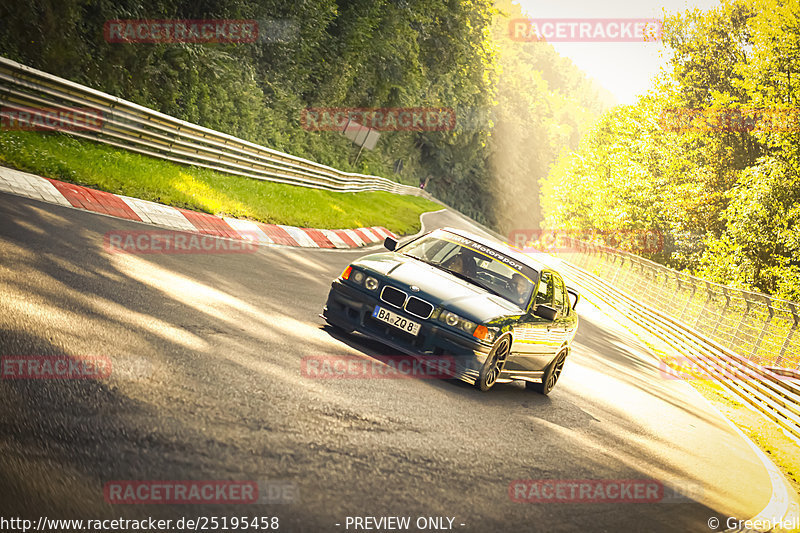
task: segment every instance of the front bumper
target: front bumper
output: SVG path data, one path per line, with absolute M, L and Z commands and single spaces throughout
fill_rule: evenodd
M 433 365 L 436 357 L 448 356 L 455 360 L 455 370 L 453 377 L 474 384 L 477 379 L 479 370 L 485 361 L 491 348 L 489 344 L 467 338 L 443 327 L 434 320 L 419 318 L 380 300 L 376 294 L 366 292 L 348 285 L 338 279 L 333 281 L 326 305 L 321 315 L 329 324 L 350 331 L 355 331 L 367 337 L 378 341 L 401 353 L 413 356 L 425 364 L 427 359 Z M 372 314 L 377 304 L 421 325 L 419 333 L 415 336 L 373 318 Z

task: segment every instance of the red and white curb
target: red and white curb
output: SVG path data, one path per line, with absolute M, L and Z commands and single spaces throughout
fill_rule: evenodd
M 260 244 L 313 248 L 356 248 L 381 242 L 387 237 L 398 237 L 384 227 L 333 230 L 292 227 L 216 216 L 168 206 L 144 200 L 114 194 L 38 176 L 0 166 L 0 191 L 70 207 L 101 213 L 115 217 L 146 223 L 175 230 L 256 242 Z

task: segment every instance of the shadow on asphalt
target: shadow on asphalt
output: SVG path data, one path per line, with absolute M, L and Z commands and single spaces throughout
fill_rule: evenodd
M 301 500 L 279 507 L 248 506 L 245 515 L 280 513 L 290 531 L 334 530 L 331 517 L 357 514 L 459 512 L 474 530 L 499 530 L 508 524 L 547 523 L 550 531 L 587 530 L 601 518 L 615 525 L 617 507 L 554 505 L 521 505 L 508 501 L 509 479 L 588 475 L 647 479 L 653 472 L 622 459 L 625 455 L 686 477 L 693 475 L 633 449 L 620 451 L 618 427 L 599 423 L 588 411 L 609 409 L 586 396 L 579 402 L 558 389 L 548 398 L 526 390 L 518 383 L 498 385 L 486 394 L 461 381 L 424 380 L 423 390 L 409 386 L 394 388 L 388 398 L 352 397 L 353 387 L 302 379 L 298 368 L 303 355 L 331 353 L 331 338 L 371 358 L 386 352 L 381 343 L 320 332 L 319 313 L 331 280 L 360 252 L 331 253 L 264 248 L 253 254 L 120 256 L 103 251 L 103 236 L 109 230 L 153 229 L 143 225 L 0 194 L 0 310 L 0 355 L 107 355 L 128 377 L 108 380 L 3 380 L 0 389 L 0 516 L 37 517 L 45 511 L 62 518 L 80 518 L 242 514 L 242 506 L 124 506 L 105 503 L 102 486 L 111 480 L 182 479 L 295 480 L 301 488 Z M 605 369 L 681 408 L 669 392 L 638 376 L 647 371 L 618 339 L 585 320 L 576 343 L 599 358 L 581 357 L 581 362 L 599 371 Z M 690 530 L 716 512 L 695 502 L 676 514 L 670 505 L 625 506 L 627 523 L 647 524 L 650 531 Z M 402 394 L 423 394 L 442 405 L 421 423 L 408 408 L 415 399 Z M 613 412 L 621 427 L 629 421 L 623 405 Z M 364 508 L 364 498 L 376 498 L 374 507 Z M 147 363 L 137 377 L 135 368 L 144 359 Z M 590 450 L 608 449 L 606 456 L 586 452 Z
M 426 383 L 433 386 L 456 392 L 467 398 L 478 401 L 485 402 L 492 396 L 501 401 L 505 399 L 522 399 L 528 402 L 528 405 L 539 405 L 546 406 L 552 404 L 549 397 L 527 390 L 521 381 L 497 384 L 489 391 L 485 392 L 481 391 L 475 386 L 456 378 L 450 379 L 421 379 Z M 376 340 L 361 335 L 357 333 L 348 333 L 326 324 L 321 327 L 330 336 L 365 355 L 378 361 L 388 356 L 400 355 L 390 347 Z M 402 378 L 403 379 L 419 379 L 413 378 Z

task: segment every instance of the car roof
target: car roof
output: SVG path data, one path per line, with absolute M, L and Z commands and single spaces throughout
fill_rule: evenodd
M 550 270 L 547 266 L 514 248 L 494 238 L 487 238 L 467 231 L 449 227 L 445 227 L 440 229 L 474 241 L 488 247 L 492 248 L 525 265 L 541 273 L 544 270 Z

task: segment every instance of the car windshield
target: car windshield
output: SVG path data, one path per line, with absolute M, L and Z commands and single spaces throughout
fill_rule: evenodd
M 403 254 L 426 262 L 497 295 L 523 308 L 527 307 L 537 279 L 536 271 L 510 260 L 502 253 L 461 237 L 444 232 L 435 232 L 410 243 L 398 251 Z M 506 263 L 510 263 L 520 268 L 515 268 Z

